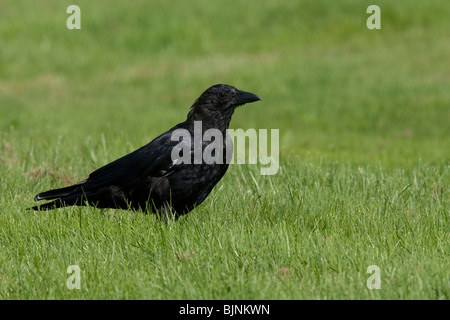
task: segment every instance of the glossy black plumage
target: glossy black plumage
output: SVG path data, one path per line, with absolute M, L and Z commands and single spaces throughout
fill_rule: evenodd
M 190 211 L 196 206 L 200 205 L 227 170 L 229 165 L 225 162 L 208 164 L 203 161 L 199 164 L 178 163 L 172 159 L 172 150 L 180 141 L 172 141 L 172 133 L 177 129 L 186 129 L 193 139 L 195 121 L 201 121 L 202 133 L 209 129 L 218 129 L 225 139 L 228 127 L 235 108 L 243 104 L 260 100 L 258 96 L 247 92 L 241 91 L 231 86 L 221 84 L 210 87 L 193 104 L 185 122 L 179 124 L 156 138 L 148 144 L 127 155 L 104 166 L 91 173 L 87 179 L 76 184 L 68 187 L 47 191 L 36 195 L 35 200 L 54 200 L 32 208 L 36 210 L 45 210 L 57 208 L 63 206 L 78 205 L 82 206 L 87 204 L 101 208 L 139 209 L 160 213 L 166 220 L 170 213 L 177 217 Z M 202 146 L 203 150 L 210 142 L 203 141 Z M 193 156 L 194 151 L 192 144 L 190 152 Z M 226 154 L 226 146 L 224 142 L 224 157 Z M 229 148 L 233 146 L 228 144 Z

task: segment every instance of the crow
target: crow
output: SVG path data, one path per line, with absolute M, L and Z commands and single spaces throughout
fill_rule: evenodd
M 48 210 L 71 205 L 82 206 L 88 205 L 100 208 L 128 209 L 154 213 L 166 222 L 171 218 L 177 219 L 202 203 L 227 171 L 229 162 L 225 157 L 230 155 L 233 147 L 227 132 L 232 115 L 238 106 L 261 100 L 257 95 L 249 92 L 241 91 L 230 85 L 217 84 L 204 91 L 191 107 L 186 120 L 160 135 L 146 145 L 92 172 L 87 179 L 70 186 L 40 193 L 35 196 L 34 201 L 54 200 L 31 208 L 35 210 Z M 195 136 L 199 122 L 201 126 L 201 136 L 209 129 L 217 129 L 226 141 L 217 156 L 220 161 L 207 161 L 194 159 Z M 191 138 L 180 142 L 181 136 L 174 136 L 175 132 L 187 132 Z M 211 143 L 209 141 L 201 141 L 201 152 Z M 174 148 L 181 145 L 185 148 L 173 153 Z M 180 159 L 192 159 L 195 161 L 181 161 Z

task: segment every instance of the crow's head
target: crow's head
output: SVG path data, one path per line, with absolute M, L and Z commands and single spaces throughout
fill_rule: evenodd
M 195 102 L 192 106 L 189 116 L 198 115 L 204 117 L 208 115 L 215 115 L 220 114 L 226 117 L 231 117 L 235 108 L 246 103 L 254 102 L 262 99 L 253 93 L 241 91 L 232 86 L 223 84 L 218 84 L 213 86 L 212 86 L 202 93 L 202 94 Z

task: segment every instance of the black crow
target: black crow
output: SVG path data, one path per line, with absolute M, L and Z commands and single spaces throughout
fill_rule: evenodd
M 232 143 L 226 133 L 235 108 L 244 104 L 261 100 L 257 95 L 237 89 L 233 86 L 218 84 L 209 88 L 194 102 L 185 121 L 162 134 L 146 145 L 92 172 L 88 178 L 71 186 L 39 193 L 33 200 L 54 200 L 34 207 L 34 210 L 45 210 L 74 205 L 81 206 L 89 204 L 98 208 L 109 208 L 141 210 L 153 212 L 166 221 L 170 217 L 177 218 L 201 204 L 228 169 L 228 162 L 226 158 L 232 151 Z M 222 150 L 213 150 L 210 154 L 216 161 L 205 159 L 201 156 L 206 147 L 212 143 L 213 139 L 202 139 L 204 133 L 213 128 L 223 136 Z M 190 139 L 183 140 L 183 132 L 188 133 Z M 201 137 L 200 143 L 196 134 Z M 200 159 L 193 157 L 200 155 Z

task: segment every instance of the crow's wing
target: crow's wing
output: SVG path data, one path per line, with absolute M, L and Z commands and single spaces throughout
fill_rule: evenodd
M 148 144 L 96 170 L 90 174 L 83 188 L 87 191 L 91 189 L 113 184 L 120 186 L 124 186 L 129 185 L 140 179 L 151 176 L 157 177 L 166 174 L 173 166 L 173 161 L 171 156 L 172 148 L 177 142 L 171 140 L 171 130 L 156 138 Z

